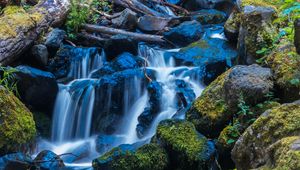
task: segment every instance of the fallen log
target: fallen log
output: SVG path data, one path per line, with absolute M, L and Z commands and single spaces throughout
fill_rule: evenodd
M 57 26 L 62 24 L 67 15 L 70 5 L 69 0 L 43 0 L 29 11 L 25 11 L 22 7 L 13 6 L 9 6 L 5 8 L 3 13 L 0 17 L 0 65 L 6 65 L 10 64 L 23 54 L 33 43 L 40 35 L 47 31 L 50 26 Z
M 115 35 L 119 34 L 127 36 L 131 38 L 139 41 L 152 42 L 156 42 L 161 43 L 166 42 L 163 40 L 163 36 L 154 35 L 148 34 L 144 34 L 140 33 L 130 32 L 118 29 L 102 26 L 87 24 L 86 23 L 83 27 L 86 31 L 91 32 L 93 32 L 105 34 Z

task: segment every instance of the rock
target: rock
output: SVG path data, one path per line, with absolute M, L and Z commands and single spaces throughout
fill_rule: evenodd
M 267 95 L 273 90 L 272 75 L 270 69 L 261 67 L 257 65 L 252 65 L 250 66 L 236 66 L 226 72 L 220 76 L 214 81 L 205 89 L 201 95 L 193 104 L 190 110 L 186 113 L 187 120 L 191 121 L 195 126 L 198 131 L 206 136 L 211 137 L 217 137 L 220 133 L 226 126 L 229 122 L 234 114 L 238 111 L 238 103 L 242 100 L 247 104 L 254 105 L 264 101 Z
M 188 0 L 190 1 L 185 1 L 183 5 L 183 7 L 190 11 L 195 11 L 203 9 L 210 9 L 215 8 L 218 3 L 226 2 L 227 1 L 231 1 L 229 0 Z
M 124 113 L 123 102 L 124 96 L 130 97 L 134 98 L 128 102 L 134 102 L 138 93 L 142 93 L 141 89 L 147 87 L 148 80 L 145 76 L 144 69 L 141 68 L 137 69 L 129 69 L 105 76 L 99 76 L 96 74 L 92 74 L 92 78 L 100 78 L 96 86 L 96 92 L 94 110 L 92 122 L 92 128 L 93 132 L 108 134 L 112 134 L 117 130 L 118 126 L 125 114 L 130 114 L 128 113 Z M 147 75 L 153 79 L 154 73 L 150 70 L 146 70 Z
M 0 8 L 5 8 L 8 3 L 8 0 L 0 0 Z
M 125 52 L 127 52 L 133 54 L 133 55 L 137 55 L 138 44 L 137 41 L 134 40 L 129 37 L 122 35 L 114 35 L 116 36 L 112 36 L 109 40 L 105 42 L 104 49 L 106 56 L 107 60 L 112 60 L 121 54 Z
M 181 0 L 166 0 L 166 2 L 177 5 L 181 3 L 183 1 Z
M 48 62 L 48 58 L 49 56 L 47 48 L 45 45 L 39 44 L 40 45 L 35 45 L 31 48 L 31 52 L 33 56 L 38 62 L 39 63 L 43 65 L 44 66 L 46 66 Z
M 141 17 L 138 20 L 137 25 L 138 23 L 138 28 L 142 30 L 143 31 L 150 32 L 154 32 L 161 31 L 166 27 L 170 24 L 168 23 L 172 20 L 169 18 L 157 17 L 155 16 L 145 15 Z
M 218 24 L 222 23 L 226 21 L 226 13 L 213 9 L 202 9 L 204 10 L 195 11 L 193 14 L 192 19 L 197 21 L 204 25 L 207 24 Z
M 46 139 L 50 139 L 51 137 L 51 128 L 52 124 L 51 117 L 45 113 L 41 112 L 33 112 L 33 116 L 35 123 L 38 134 L 37 136 L 39 136 Z
M 33 6 L 34 5 L 38 4 L 39 0 L 26 0 L 26 4 L 29 4 Z
M 54 29 L 48 34 L 46 39 L 45 44 L 47 47 L 49 51 L 51 56 L 54 56 L 62 44 L 63 41 L 66 35 L 66 32 L 63 30 L 61 30 L 56 28 Z
M 96 139 L 96 148 L 97 152 L 101 153 L 99 154 L 103 153 L 103 154 L 109 151 L 113 148 L 116 147 L 122 143 L 123 140 L 124 142 L 124 137 L 113 135 L 98 135 Z
M 178 106 L 181 106 L 181 108 L 188 108 L 192 103 L 195 100 L 196 96 L 192 88 L 191 89 L 191 85 L 187 83 L 183 80 L 176 79 L 175 82 L 176 86 L 176 93 L 178 100 Z
M 92 145 L 90 142 L 84 142 L 80 143 L 76 146 L 69 150 L 68 149 L 68 153 L 72 153 L 73 154 L 69 154 L 62 157 L 62 159 L 65 163 L 69 163 L 70 164 L 82 159 L 87 158 L 91 152 L 93 146 Z
M 264 47 L 271 46 L 276 35 L 276 30 L 272 24 L 276 16 L 276 12 L 274 8 L 268 6 L 264 7 L 260 6 L 246 6 L 242 8 L 242 14 L 240 20 L 241 21 L 238 42 L 239 62 L 242 64 L 251 64 L 256 63 L 257 58 L 258 59 L 262 57 L 256 52 Z
M 241 15 L 237 10 L 233 10 L 229 17 L 225 23 L 224 28 L 224 33 L 226 37 L 230 42 L 235 43 L 238 41 L 240 25 L 241 21 Z
M 156 81 L 153 81 L 148 84 L 147 88 L 149 95 L 149 107 L 146 107 L 139 117 L 138 116 L 138 121 L 139 123 L 136 128 L 138 137 L 140 138 L 144 137 L 147 133 L 157 115 L 161 110 L 162 100 L 162 92 L 163 94 L 162 84 Z
M 157 170 L 163 170 L 167 168 L 168 166 L 168 155 L 167 155 L 165 150 L 158 145 L 156 144 L 147 144 L 143 146 L 136 150 L 131 148 L 128 149 L 121 146 L 113 149 L 113 150 L 94 160 L 93 161 L 93 168 L 97 170 L 100 169 L 107 169 L 116 170 L 120 169 L 137 170 L 144 170 L 148 169 Z
M 268 148 L 267 157 L 267 163 L 263 166 L 258 169 L 299 169 L 300 167 L 299 147 L 300 141 L 299 136 L 290 136 L 292 137 L 288 137 L 284 138 L 272 145 Z
M 283 43 L 270 54 L 267 58 L 266 62 L 271 69 L 274 73 L 275 82 L 277 94 L 275 95 L 280 97 L 281 101 L 286 102 L 291 102 L 300 98 L 299 91 L 300 93 L 299 83 L 300 85 L 300 70 L 299 66 L 300 62 L 300 58 L 299 60 L 300 55 L 296 53 L 296 49 L 294 47 L 291 43 Z
M 125 52 L 121 54 L 116 58 L 110 62 L 105 62 L 101 68 L 93 73 L 91 77 L 95 77 L 99 78 L 105 75 L 109 75 L 114 73 L 116 72 L 123 71 L 129 69 L 134 69 L 139 68 L 143 66 L 145 62 L 142 58 L 134 56 L 132 54 Z
M 136 27 L 137 23 L 137 14 L 129 9 L 130 8 L 126 8 L 126 9 L 122 11 L 118 17 L 111 20 L 112 23 L 119 28 L 132 30 Z
M 202 26 L 199 22 L 195 21 L 188 21 L 184 22 L 178 26 L 170 29 L 170 31 L 164 33 L 164 38 L 165 38 L 173 43 L 178 46 L 185 46 L 200 39 L 204 33 L 204 29 L 203 31 Z
M 165 148 L 170 158 L 170 169 L 207 169 L 214 168 L 215 164 L 215 158 L 216 154 L 215 150 L 214 143 L 208 140 L 203 136 L 197 132 L 193 124 L 184 120 L 163 120 L 158 126 L 156 134 L 156 141 L 164 148 Z
M 33 165 L 33 161 L 29 155 L 25 155 L 24 153 L 18 152 L 16 153 L 8 154 L 1 157 L 0 158 L 0 169 L 10 170 L 14 170 L 18 169 L 19 170 L 26 169 L 30 169 L 30 167 L 34 167 Z
M 51 73 L 40 70 L 27 66 L 18 66 L 17 68 L 16 66 L 16 71 L 14 74 L 15 79 L 17 83 L 17 86 L 18 92 L 22 100 L 28 106 L 32 106 L 35 110 L 44 111 L 47 113 L 52 114 L 52 110 L 54 106 L 55 101 L 58 90 L 58 86 L 56 82 L 56 80 L 53 74 Z
M 232 152 L 232 157 L 236 165 L 236 169 L 251 169 L 258 168 L 266 164 L 268 160 L 268 152 L 270 147 L 278 145 L 282 139 L 293 136 L 297 136 L 300 134 L 299 129 L 300 116 L 299 115 L 300 107 L 299 103 L 292 103 L 288 104 L 284 104 L 267 111 L 258 118 L 243 134 L 236 143 Z M 279 154 L 283 154 L 282 161 L 287 161 L 289 154 L 280 151 L 276 153 L 271 153 L 273 159 L 277 159 Z M 290 162 L 285 164 L 280 164 L 284 166 L 283 167 L 291 165 Z
M 36 134 L 35 123 L 32 114 L 18 98 L 13 95 L 14 94 L 1 86 L 0 89 L 0 114 L 1 112 L 0 119 L 0 154 L 7 152 L 24 151 L 24 145 L 28 145 L 34 138 Z
M 298 19 L 295 21 L 294 28 L 295 26 L 294 40 L 295 46 L 298 54 L 300 54 L 300 19 Z
M 212 81 L 218 76 L 234 65 L 237 58 L 237 52 L 233 46 L 229 44 L 226 40 L 215 38 L 205 38 L 193 43 L 186 47 L 180 49 L 179 52 L 170 52 L 164 53 L 165 57 L 173 57 L 176 63 L 180 63 L 182 65 L 190 65 L 194 66 L 199 67 L 197 72 L 198 72 L 199 79 L 203 79 L 204 83 L 208 84 Z
M 38 167 L 44 170 L 52 170 L 62 168 L 66 166 L 64 164 L 60 157 L 51 151 L 47 150 L 44 150 L 38 154 L 34 160 Z

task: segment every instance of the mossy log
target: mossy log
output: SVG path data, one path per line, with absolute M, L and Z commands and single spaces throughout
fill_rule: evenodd
M 27 50 L 39 36 L 45 32 L 50 26 L 57 26 L 61 24 L 66 17 L 68 10 L 70 5 L 69 0 L 64 0 L 60 1 L 56 0 L 43 0 L 38 4 L 33 7 L 30 10 L 26 11 L 21 7 L 15 6 L 9 6 L 5 8 L 3 13 L 0 17 L 0 65 L 6 65 L 10 64 L 23 54 L 23 52 Z

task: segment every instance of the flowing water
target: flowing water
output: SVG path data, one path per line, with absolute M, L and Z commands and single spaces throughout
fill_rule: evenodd
M 77 167 L 73 169 L 81 169 L 90 168 L 92 160 L 100 155 L 95 150 L 95 136 L 91 136 L 92 118 L 96 111 L 94 110 L 95 100 L 95 88 L 100 79 L 95 79 L 89 78 L 93 72 L 102 67 L 105 57 L 105 53 L 93 55 L 88 53 L 71 62 L 69 77 L 75 79 L 67 84 L 59 84 L 59 92 L 56 101 L 52 126 L 52 135 L 50 141 L 44 140 L 40 141 L 37 149 L 37 153 L 46 149 L 51 150 L 57 154 L 74 152 L 78 155 L 82 154 L 82 160 L 69 156 L 61 158 L 66 162 L 66 166 Z M 141 80 L 137 78 L 129 79 L 125 82 L 124 90 L 122 111 L 125 116 L 118 126 L 119 128 L 114 135 L 119 135 L 123 137 L 119 144 L 130 144 L 151 138 L 155 133 L 156 128 L 159 122 L 165 119 L 171 118 L 177 113 L 178 109 L 176 102 L 176 87 L 175 80 L 183 80 L 190 84 L 196 96 L 200 95 L 203 89 L 201 84 L 201 80 L 196 77 L 189 76 L 188 72 L 194 69 L 193 67 L 181 66 L 176 66 L 173 58 L 165 58 L 164 54 L 166 50 L 152 48 L 146 45 L 139 45 L 139 56 L 145 59 L 148 63 L 147 69 L 154 70 L 156 80 L 162 84 L 162 97 L 161 110 L 153 121 L 149 131 L 142 139 L 138 138 L 136 130 L 138 123 L 138 117 L 149 104 L 149 95 Z M 113 96 L 107 95 L 104 105 L 110 105 L 110 98 Z M 173 74 L 179 70 L 181 74 Z M 184 114 L 179 117 L 184 119 Z M 88 154 L 85 153 L 88 149 Z M 176 51 L 176 49 L 170 51 Z

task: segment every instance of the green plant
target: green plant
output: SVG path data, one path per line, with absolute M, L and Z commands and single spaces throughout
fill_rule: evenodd
M 0 78 L 0 85 L 4 87 L 15 94 L 15 95 L 19 97 L 19 94 L 17 88 L 17 82 L 15 80 L 14 74 L 17 70 L 13 68 L 0 67 L 0 72 L 1 70 L 2 74 Z

